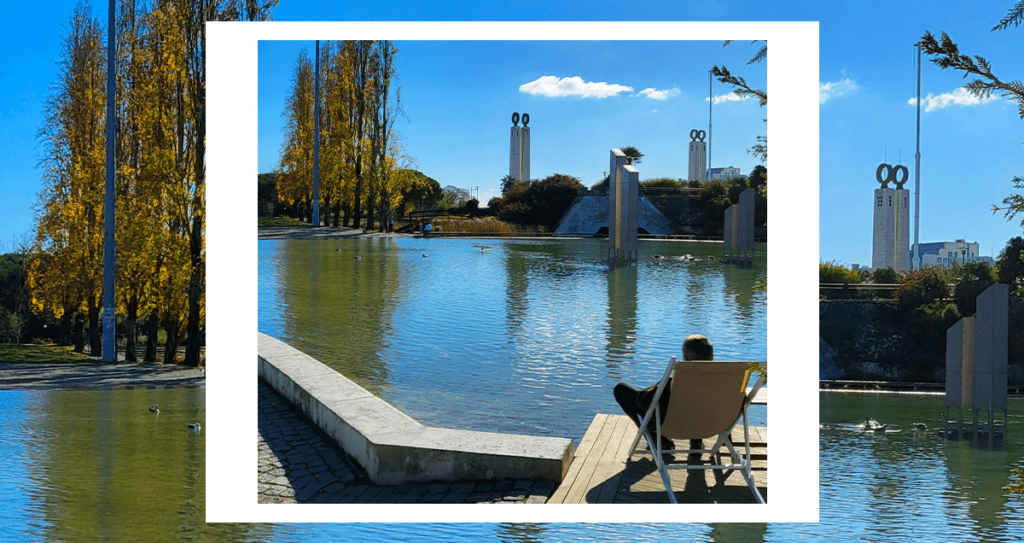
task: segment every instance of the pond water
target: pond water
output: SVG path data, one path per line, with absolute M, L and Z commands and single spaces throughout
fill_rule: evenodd
M 0 541 L 132 541 L 263 540 L 271 533 L 263 526 L 205 525 L 205 438 L 187 428 L 190 421 L 205 425 L 205 389 L 181 388 L 98 391 L 0 391 L 0 453 L 5 469 L 0 481 Z M 150 414 L 148 407 L 154 404 L 160 405 L 160 415 Z
M 1024 542 L 1024 496 L 1006 497 L 1000 489 L 1010 482 L 1010 469 L 1024 465 L 1024 398 L 1012 398 L 1009 402 L 1006 438 L 995 443 L 945 440 L 935 430 L 943 425 L 943 396 L 821 393 L 820 398 L 820 422 L 833 428 L 820 432 L 820 523 L 718 524 L 460 524 L 289 525 L 274 534 L 275 541 L 330 540 L 339 536 L 356 540 L 381 539 L 412 542 L 436 537 L 451 541 L 538 542 L 699 541 L 721 543 L 849 542 L 892 542 L 945 541 Z M 903 431 L 879 435 L 854 429 L 867 418 L 900 426 Z M 911 428 L 914 422 L 924 422 L 930 429 L 919 433 Z
M 369 240 L 259 241 L 259 330 L 310 354 L 427 425 L 580 439 L 596 413 L 618 413 L 610 389 L 621 380 L 645 386 L 658 381 L 671 355 L 681 359 L 681 343 L 686 334 L 701 333 L 712 339 L 718 360 L 766 360 L 767 307 L 764 294 L 753 290 L 755 279 L 766 277 L 765 246 L 760 244 L 753 269 L 742 269 L 706 258 L 720 254 L 721 245 L 671 242 L 641 242 L 639 264 L 613 266 L 606 263 L 607 240 L 498 240 L 379 238 Z M 752 423 L 766 425 L 765 409 L 752 411 Z M 701 260 L 686 263 L 674 257 L 656 261 L 654 254 L 676 257 L 690 255 Z

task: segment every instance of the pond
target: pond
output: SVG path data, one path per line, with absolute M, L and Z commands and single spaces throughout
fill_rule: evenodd
M 203 432 L 196 434 L 187 427 L 191 421 L 205 425 L 205 389 L 197 388 L 93 391 L 0 391 L 0 456 L 4 461 L 4 475 L 0 480 L 0 541 L 59 541 L 264 540 L 270 532 L 264 526 L 205 525 L 205 441 Z M 148 412 L 153 403 L 160 406 L 159 416 Z
M 619 413 L 610 390 L 621 380 L 645 386 L 659 379 L 671 355 L 680 358 L 683 337 L 698 332 L 712 339 L 718 360 L 765 360 L 767 352 L 765 293 L 753 290 L 755 279 L 766 277 L 766 246 L 760 244 L 753 269 L 743 269 L 712 259 L 722 251 L 719 244 L 644 241 L 637 264 L 609 265 L 606 240 L 478 240 L 443 238 L 378 238 L 374 239 L 259 241 L 259 329 L 315 357 L 426 425 L 580 439 L 596 413 Z M 753 424 L 766 425 L 766 412 L 762 407 L 752 413 Z
M 1010 398 L 1006 438 L 995 443 L 947 440 L 937 434 L 943 419 L 943 396 L 930 395 L 820 393 L 820 421 L 828 427 L 820 433 L 820 523 L 725 524 L 469 524 L 288 525 L 274 534 L 275 541 L 326 540 L 336 537 L 406 541 L 440 538 L 451 541 L 536 542 L 703 541 L 722 543 L 846 542 L 850 541 L 887 542 L 949 541 L 1024 542 L 1024 496 L 1008 497 L 1000 489 L 1009 482 L 1010 469 L 1024 465 L 1024 398 Z M 857 430 L 854 426 L 868 418 L 901 427 L 900 432 L 881 434 Z M 914 432 L 912 423 L 924 422 L 929 430 Z

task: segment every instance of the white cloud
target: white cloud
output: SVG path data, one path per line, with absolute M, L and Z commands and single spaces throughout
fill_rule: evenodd
M 679 95 L 680 91 L 676 88 L 664 90 L 657 90 L 653 88 L 648 88 L 639 92 L 638 95 L 657 100 L 662 100 Z
M 851 79 L 847 77 L 838 81 L 819 83 L 819 104 L 823 104 L 834 98 L 846 95 L 859 89 L 858 85 Z
M 725 102 L 733 102 L 746 100 L 752 97 L 749 95 L 742 96 L 735 93 L 735 92 L 731 92 L 723 95 L 714 96 L 713 104 L 719 104 Z M 709 98 L 705 98 L 704 101 L 709 101 Z
M 653 113 L 657 113 L 658 110 L 656 109 L 652 109 L 651 112 Z
M 950 92 L 934 95 L 930 93 L 921 100 L 925 107 L 925 111 L 928 112 L 953 106 L 973 106 L 998 100 L 997 96 L 989 96 L 985 100 L 973 95 L 968 91 L 962 87 Z M 916 105 L 916 97 L 908 100 L 908 105 Z
M 632 87 L 604 82 L 586 82 L 579 76 L 560 78 L 556 76 L 542 76 L 534 81 L 521 85 L 518 91 L 526 93 L 554 97 L 575 96 L 585 98 L 604 98 L 617 95 L 622 92 L 634 91 Z

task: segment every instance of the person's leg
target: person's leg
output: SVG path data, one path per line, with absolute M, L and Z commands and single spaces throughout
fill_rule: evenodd
M 631 418 L 635 424 L 639 427 L 642 418 L 645 413 L 640 413 L 637 403 L 637 397 L 641 390 L 635 386 L 628 383 L 619 383 L 614 387 L 613 392 L 615 399 L 625 414 Z
M 639 427 L 642 420 L 646 413 L 646 409 L 642 410 L 637 400 L 637 398 L 643 390 L 631 384 L 627 383 L 618 383 L 613 390 L 613 394 L 622 409 L 632 420 Z M 670 450 L 674 449 L 674 445 L 672 441 L 665 437 L 661 437 L 661 448 L 664 450 Z M 659 402 L 663 413 L 667 405 L 667 397 L 663 396 Z M 650 427 L 653 437 L 653 423 Z

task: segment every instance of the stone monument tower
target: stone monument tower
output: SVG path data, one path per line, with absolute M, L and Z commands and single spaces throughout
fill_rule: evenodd
M 706 142 L 703 141 L 706 135 L 705 131 L 694 129 L 690 131 L 691 141 L 689 144 L 689 155 L 688 180 L 697 180 L 702 182 L 707 180 L 706 175 L 707 168 L 706 159 Z
M 513 127 L 511 128 L 510 149 L 510 167 L 509 176 L 517 180 L 524 181 L 530 180 L 530 130 L 527 125 L 529 121 L 529 116 L 526 112 L 522 116 L 523 127 L 518 126 L 520 117 L 518 112 L 514 112 L 512 116 Z
M 899 272 L 909 269 L 909 191 L 902 188 L 908 179 L 908 169 L 902 165 L 893 166 L 883 163 L 876 169 L 876 180 L 882 185 L 874 193 L 872 268 L 876 269 L 890 267 Z M 888 182 L 894 182 L 896 189 L 888 188 Z M 900 179 L 899 172 L 903 174 Z

